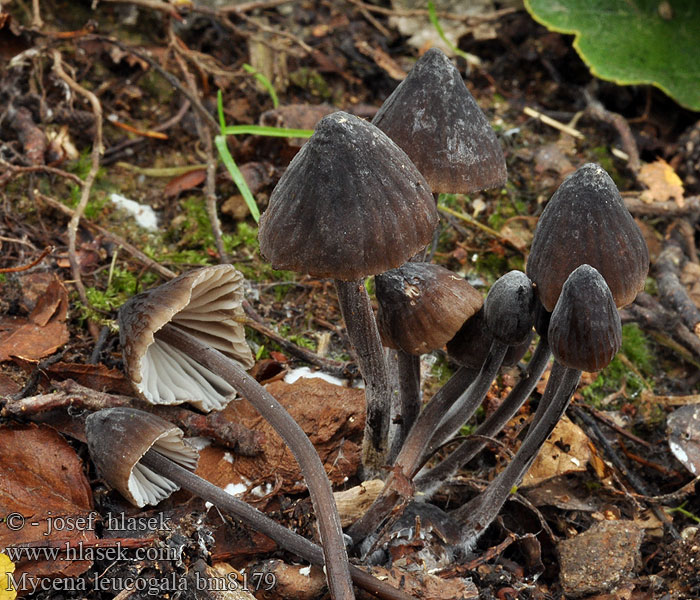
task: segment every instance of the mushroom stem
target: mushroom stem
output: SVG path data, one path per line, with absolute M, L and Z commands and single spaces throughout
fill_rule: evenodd
M 177 348 L 210 370 L 223 378 L 255 407 L 283 439 L 297 460 L 307 484 L 318 522 L 325 559 L 327 579 L 332 598 L 336 600 L 354 600 L 347 553 L 344 543 L 342 530 L 330 483 L 317 452 L 304 432 L 279 402 L 245 371 L 241 365 L 171 324 L 167 324 L 155 333 L 155 337 Z
M 452 513 L 456 519 L 465 525 L 462 531 L 462 540 L 467 547 L 471 547 L 476 540 L 494 520 L 513 489 L 519 483 L 543 444 L 564 412 L 578 384 L 581 374 L 580 370 L 565 367 L 555 361 L 543 396 L 521 447 L 508 465 L 488 486 L 482 493 Z
M 292 552 L 312 564 L 320 566 L 324 566 L 324 552 L 318 545 L 274 521 L 260 511 L 172 461 L 155 450 L 149 450 L 139 462 L 206 501 L 210 502 L 221 510 L 229 512 L 257 531 L 269 537 L 285 550 Z M 388 600 L 413 600 L 410 596 L 377 579 L 353 565 L 350 565 L 350 574 L 354 583 L 376 596 Z
M 377 528 L 380 523 L 389 513 L 401 496 L 397 488 L 396 472 L 400 472 L 403 477 L 412 477 L 417 469 L 418 462 L 423 453 L 433 431 L 450 405 L 474 380 L 474 371 L 465 367 L 460 367 L 450 379 L 431 399 L 420 414 L 409 433 L 405 442 L 401 449 L 395 462 L 395 466 L 385 484 L 384 488 L 381 493 L 363 516 L 350 527 L 348 533 L 356 544 L 364 539 Z
M 462 466 L 471 460 L 486 444 L 485 437 L 491 437 L 498 433 L 519 409 L 530 395 L 547 367 L 551 353 L 545 339 L 541 338 L 527 366 L 527 370 L 499 407 L 474 431 L 474 437 L 467 439 L 436 466 L 418 475 L 415 480 L 416 489 L 425 494 L 430 495 L 444 482 Z
M 420 357 L 399 349 L 396 351 L 399 385 L 399 399 L 398 413 L 400 420 L 390 447 L 389 462 L 394 462 L 420 412 L 421 405 L 420 384 Z
M 366 476 L 382 476 L 387 457 L 390 420 L 391 400 L 394 391 L 389 379 L 388 372 L 380 337 L 368 294 L 364 286 L 364 280 L 348 281 L 335 280 L 341 311 L 346 327 L 349 339 L 357 358 L 359 367 L 365 382 L 366 416 L 363 444 L 363 464 Z
M 466 422 L 474 413 L 483 401 L 503 362 L 508 346 L 501 342 L 494 339 L 486 359 L 475 381 L 457 398 L 439 424 L 437 430 L 433 429 L 432 436 L 424 445 L 424 451 L 414 465 L 414 475 L 418 468 L 418 460 L 431 455 L 446 441 L 452 437 Z

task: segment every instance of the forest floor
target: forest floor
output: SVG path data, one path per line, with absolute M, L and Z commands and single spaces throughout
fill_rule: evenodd
M 357 486 L 363 415 L 363 392 L 311 379 L 283 380 L 303 364 L 347 380 L 356 375 L 332 282 L 272 268 L 260 255 L 254 218 L 211 143 L 218 132 L 217 93 L 220 89 L 226 124 L 312 129 L 321 116 L 337 108 L 370 119 L 425 49 L 440 41 L 426 11 L 352 0 L 261 0 L 226 7 L 146 0 L 94 3 L 48 0 L 37 14 L 27 2 L 10 2 L 0 10 L 0 451 L 0 517 L 16 514 L 40 520 L 41 528 L 0 526 L 0 547 L 97 546 L 96 534 L 128 548 L 181 549 L 177 560 L 147 559 L 107 560 L 103 553 L 76 559 L 16 560 L 17 572 L 47 578 L 31 598 L 146 598 L 150 591 L 123 588 L 124 578 L 174 578 L 149 597 L 199 597 L 191 582 L 251 574 L 249 589 L 259 598 L 322 598 L 323 572 L 301 573 L 294 556 L 181 492 L 146 514 L 134 509 L 102 482 L 90 460 L 81 429 L 85 414 L 99 406 L 137 404 L 124 372 L 115 315 L 120 305 L 134 294 L 198 266 L 229 262 L 246 276 L 246 334 L 257 361 L 252 373 L 278 397 L 313 439 L 337 491 Z M 696 405 L 700 399 L 700 260 L 698 250 L 700 135 L 697 117 L 651 86 L 622 87 L 593 78 L 565 36 L 547 31 L 520 8 L 489 9 L 471 16 L 438 15 L 445 26 L 460 24 L 460 51 L 454 62 L 500 139 L 509 169 L 505 187 L 471 195 L 440 195 L 440 234 L 433 258 L 485 293 L 501 274 L 524 267 L 538 216 L 562 180 L 585 162 L 597 162 L 610 173 L 647 240 L 652 263 L 643 299 L 622 310 L 623 349 L 603 372 L 584 375 L 565 420 L 493 527 L 457 563 L 436 539 L 391 541 L 392 568 L 373 572 L 420 598 L 699 598 L 700 502 L 692 477 L 700 467 Z M 294 459 L 252 409 L 239 402 L 226 409 L 224 419 L 244 427 L 213 445 L 203 444 L 198 473 L 220 486 L 235 485 L 253 505 L 310 538 L 316 535 L 310 502 Z M 226 143 L 261 211 L 302 140 L 255 135 L 229 135 Z M 498 440 L 440 490 L 433 502 L 446 512 L 473 496 L 507 464 L 543 390 L 543 383 Z M 442 350 L 422 359 L 426 400 L 455 370 Z M 170 526 L 158 533 L 108 525 L 107 514 L 165 516 Z M 483 420 L 516 383 L 520 368 L 502 371 L 475 420 Z M 42 537 L 53 515 L 90 516 L 100 515 L 98 529 L 76 526 Z M 398 16 L 432 35 L 417 48 L 399 28 Z M 168 414 L 191 435 L 208 436 L 185 411 Z M 212 227 L 207 205 L 216 206 L 222 234 Z M 118 198 L 135 202 L 140 221 Z M 578 550 L 565 546 L 586 532 Z M 260 80 L 274 86 L 278 102 Z

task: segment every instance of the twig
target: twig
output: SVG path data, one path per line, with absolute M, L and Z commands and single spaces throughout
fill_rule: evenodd
M 604 413 L 594 407 L 587 404 L 581 404 L 581 407 L 585 408 L 594 417 L 618 433 L 639 444 L 649 449 L 653 449 L 653 445 L 648 442 L 629 432 L 617 424 Z
M 103 152 L 102 121 L 102 109 L 99 101 L 95 94 L 79 85 L 65 72 L 59 51 L 54 49 L 52 53 L 53 57 L 53 69 L 56 75 L 61 79 L 75 92 L 86 97 L 90 103 L 95 119 L 95 130 L 91 155 L 91 166 L 82 189 L 81 198 L 68 226 L 69 257 L 73 278 L 81 301 L 86 307 L 90 305 L 82 279 L 76 253 L 76 240 L 79 223 L 89 200 L 90 194 L 100 166 L 100 157 Z M 88 327 L 93 338 L 97 339 L 99 335 L 99 329 L 94 321 L 88 320 Z
M 39 0 L 32 0 L 32 14 L 33 12 L 32 21 L 32 27 L 36 29 L 41 29 L 44 25 L 41 15 L 40 8 L 40 4 Z
M 84 181 L 74 174 L 57 168 L 43 165 L 23 166 L 12 165 L 1 159 L 0 160 L 0 167 L 7 170 L 0 178 L 0 187 L 4 186 L 13 178 L 26 173 L 39 172 L 57 175 L 70 180 L 81 187 L 85 185 Z
M 469 15 L 446 12 L 436 12 L 437 16 L 444 19 L 464 22 L 471 25 L 497 20 L 504 16 L 517 12 L 518 8 L 504 8 L 493 12 L 479 15 Z M 358 1 L 351 2 L 357 6 L 361 6 L 368 11 L 389 16 L 412 17 L 429 16 L 429 11 L 425 9 L 405 10 L 394 10 Z
M 177 274 L 153 260 L 123 238 L 96 224 L 82 217 L 81 220 L 84 226 L 97 232 L 108 240 L 121 247 L 129 254 L 149 269 L 157 273 L 167 279 L 171 279 L 177 276 Z M 37 198 L 55 209 L 72 218 L 73 218 L 76 212 L 51 197 L 41 194 L 37 194 Z
M 184 20 L 178 12 L 174 5 L 166 2 L 162 2 L 159 0 L 101 0 L 102 2 L 115 3 L 125 3 L 164 13 L 179 21 Z
M 636 175 L 639 171 L 640 167 L 640 160 L 639 153 L 636 142 L 628 123 L 622 115 L 609 111 L 586 89 L 584 93 L 587 103 L 585 114 L 595 119 L 606 123 L 615 128 L 620 137 L 620 141 L 624 150 L 628 157 L 628 166 Z
M 691 215 L 700 213 L 700 196 L 685 197 L 683 206 L 679 206 L 676 202 L 655 202 L 647 203 L 641 200 L 639 196 L 639 192 L 622 193 L 627 208 L 634 216 L 640 216 L 677 217 Z
M 680 282 L 680 272 L 686 260 L 680 244 L 672 238 L 666 241 L 664 248 L 658 258 L 654 267 L 654 271 L 657 282 L 662 303 L 679 315 L 682 321 L 696 336 L 700 336 L 700 311 L 689 296 L 686 287 Z
M 211 126 L 217 129 L 219 125 L 212 115 L 203 106 L 197 96 L 192 94 L 176 77 L 167 71 L 156 61 L 151 56 L 146 53 L 124 44 L 120 41 L 107 36 L 95 35 L 90 38 L 115 45 L 125 52 L 130 53 L 147 63 L 160 74 L 176 89 L 185 96 L 204 119 L 208 121 Z
M 229 263 L 230 259 L 224 247 L 221 223 L 218 216 L 215 183 L 217 161 L 214 152 L 210 128 L 203 122 L 199 113 L 194 113 L 195 125 L 206 154 L 206 172 L 205 195 L 206 207 L 219 257 L 220 263 Z M 174 34 L 171 28 L 170 33 L 171 38 L 170 45 L 174 52 L 175 59 L 183 75 L 192 95 L 197 95 L 198 92 L 194 78 L 188 69 L 182 56 L 187 54 L 187 48 Z
M 586 426 L 593 434 L 596 439 L 601 445 L 614 466 L 621 472 L 636 492 L 645 496 L 650 496 L 646 485 L 635 473 L 628 469 L 606 438 L 593 419 L 583 411 L 572 405 L 571 410 Z M 652 507 L 655 514 L 665 526 L 674 538 L 680 539 L 680 535 L 674 526 L 671 520 L 666 513 L 657 506 Z
M 38 257 L 29 263 L 21 266 L 14 267 L 0 268 L 0 273 L 13 273 L 25 271 L 35 266 L 41 262 L 45 257 L 53 252 L 54 248 L 53 246 L 47 246 Z
M 204 415 L 176 406 L 154 406 L 128 396 L 100 392 L 81 385 L 70 379 L 60 382 L 52 382 L 55 392 L 8 401 L 0 414 L 4 417 L 28 418 L 57 409 L 71 408 L 93 412 L 101 409 L 119 406 L 128 406 L 151 412 L 179 425 L 191 436 L 205 436 L 243 456 L 256 456 L 261 450 L 261 434 L 229 420 L 219 412 L 214 412 Z
M 309 350 L 294 343 L 281 336 L 265 325 L 251 318 L 244 320 L 245 325 L 263 335 L 276 343 L 286 351 L 302 360 L 318 367 L 330 374 L 339 377 L 353 377 L 358 375 L 351 372 L 351 363 L 345 363 L 322 357 Z
M 579 139 L 585 139 L 585 135 L 578 130 L 570 126 L 560 122 L 530 107 L 523 107 L 523 113 L 531 117 L 539 120 L 543 123 Z M 622 160 L 629 161 L 630 159 L 628 154 L 616 148 L 612 148 L 611 153 Z

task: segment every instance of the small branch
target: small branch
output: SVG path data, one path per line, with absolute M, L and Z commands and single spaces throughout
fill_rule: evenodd
M 70 408 L 94 412 L 102 409 L 123 406 L 133 407 L 153 413 L 182 427 L 189 436 L 202 436 L 210 438 L 216 443 L 243 456 L 255 456 L 262 450 L 260 434 L 242 425 L 228 421 L 221 413 L 214 412 L 204 415 L 176 406 L 154 406 L 129 396 L 100 392 L 83 386 L 70 379 L 64 381 L 51 383 L 57 391 L 47 394 L 42 394 L 8 401 L 0 414 L 5 418 L 12 417 L 22 419 L 27 419 L 53 410 Z
M 149 269 L 157 273 L 167 279 L 171 279 L 177 276 L 177 274 L 163 266 L 146 255 L 123 238 L 98 225 L 93 223 L 83 217 L 82 216 L 81 221 L 84 226 L 97 232 L 108 240 L 121 247 L 129 254 Z M 37 194 L 37 198 L 51 207 L 72 218 L 77 213 L 63 204 L 52 198 L 41 194 Z
M 700 196 L 685 197 L 683 206 L 679 206 L 676 202 L 652 202 L 648 203 L 641 200 L 639 196 L 640 192 L 622 193 L 626 207 L 635 216 L 679 217 L 691 215 L 696 215 L 700 213 Z
M 30 269 L 40 263 L 43 259 L 54 251 L 54 246 L 47 246 L 38 257 L 29 263 L 21 266 L 14 267 L 0 268 L 0 273 L 13 273 L 25 271 Z
M 57 168 L 43 165 L 23 166 L 18 166 L 10 164 L 0 158 L 0 167 L 7 170 L 0 178 L 0 187 L 4 187 L 10 180 L 23 174 L 36 172 L 52 174 L 65 178 L 82 187 L 86 184 L 84 181 L 74 174 L 62 170 Z
M 87 90 L 74 81 L 65 71 L 63 67 L 60 53 L 55 48 L 52 52 L 54 62 L 53 67 L 55 74 L 69 86 L 75 92 L 86 97 L 91 105 L 95 120 L 95 131 L 91 156 L 91 167 L 83 186 L 80 200 L 74 214 L 71 219 L 68 226 L 69 257 L 73 278 L 82 303 L 86 306 L 90 306 L 84 285 L 81 278 L 80 268 L 76 254 L 76 240 L 79 223 L 89 200 L 91 191 L 100 166 L 100 157 L 103 152 L 102 119 L 102 109 L 99 101 L 95 94 Z M 88 320 L 88 327 L 93 338 L 97 339 L 99 335 L 99 329 L 93 321 Z
M 219 257 L 219 262 L 223 264 L 229 263 L 230 259 L 225 250 L 221 225 L 218 215 L 215 183 L 217 160 L 214 154 L 210 128 L 203 122 L 201 117 L 196 111 L 194 117 L 197 131 L 205 151 L 207 160 L 205 192 L 206 207 Z M 170 29 L 171 41 L 170 45 L 174 52 L 174 55 L 192 95 L 197 96 L 198 92 L 194 78 L 188 69 L 182 56 L 188 52 L 186 46 L 175 37 Z

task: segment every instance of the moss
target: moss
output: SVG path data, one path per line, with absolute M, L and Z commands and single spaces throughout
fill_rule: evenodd
M 622 346 L 620 352 L 598 376 L 592 384 L 582 390 L 583 398 L 597 407 L 605 397 L 621 388 L 626 382 L 626 399 L 634 398 L 640 395 L 647 386 L 645 378 L 652 376 L 654 372 L 655 357 L 646 336 L 636 324 L 623 325 L 622 332 Z M 622 359 L 621 355 L 625 357 L 626 361 Z M 630 364 L 635 368 L 630 368 Z
M 314 69 L 306 67 L 302 67 L 290 73 L 289 74 L 289 79 L 294 85 L 307 90 L 313 95 L 328 101 L 332 96 L 332 92 L 328 84 L 320 73 Z

